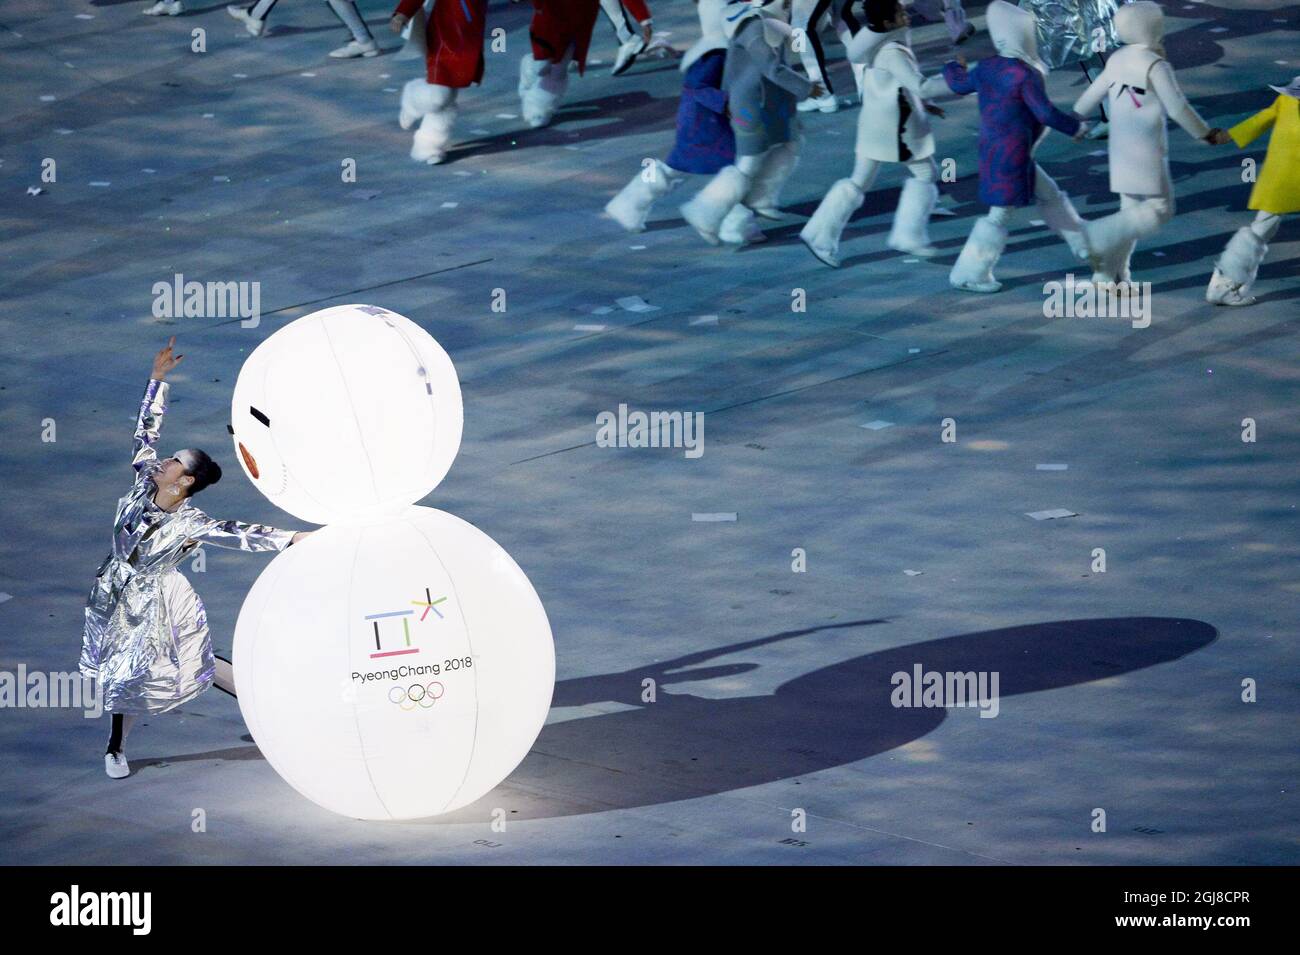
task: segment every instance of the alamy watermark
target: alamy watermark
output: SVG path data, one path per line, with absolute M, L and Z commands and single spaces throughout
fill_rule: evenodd
M 82 708 L 85 719 L 97 718 L 103 714 L 103 697 L 98 681 L 86 678 L 79 672 L 58 672 L 28 671 L 26 664 L 19 664 L 16 671 L 0 670 L 0 708 Z
M 182 273 L 175 273 L 171 282 L 163 281 L 155 282 L 152 287 L 153 300 L 152 313 L 157 319 L 190 318 L 239 318 L 241 327 L 256 328 L 260 322 L 260 281 L 186 281 Z
M 912 672 L 898 671 L 891 676 L 891 684 L 895 687 L 890 696 L 891 704 L 896 708 L 934 708 L 979 707 L 981 718 L 995 718 L 1000 711 L 999 696 L 999 671 L 925 671 L 922 665 L 918 663 L 913 666 Z
M 1048 318 L 1110 318 L 1130 320 L 1133 328 L 1147 328 L 1151 323 L 1151 282 L 1094 283 L 1090 281 L 1077 282 L 1073 273 L 1067 273 L 1064 282 L 1052 281 L 1043 284 L 1043 315 Z
M 686 458 L 699 458 L 704 452 L 704 412 L 660 411 L 628 411 L 627 404 L 619 404 L 617 413 L 603 410 L 596 417 L 597 430 L 596 441 L 597 447 L 656 448 L 663 447 L 684 448 Z

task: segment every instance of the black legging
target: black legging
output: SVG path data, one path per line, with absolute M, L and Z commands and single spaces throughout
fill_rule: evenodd
M 123 727 L 123 714 L 113 713 L 111 720 L 111 734 L 105 754 L 113 754 L 120 753 L 122 747 Z

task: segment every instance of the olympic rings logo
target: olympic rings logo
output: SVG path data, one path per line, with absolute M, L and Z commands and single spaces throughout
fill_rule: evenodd
M 432 681 L 426 684 L 413 684 L 408 687 L 396 686 L 389 689 L 388 697 L 391 702 L 400 706 L 403 711 L 410 711 L 419 708 L 431 708 L 437 700 L 443 696 L 445 691 L 443 684 L 438 681 Z

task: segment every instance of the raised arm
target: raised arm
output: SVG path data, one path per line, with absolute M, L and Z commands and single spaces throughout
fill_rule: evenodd
M 166 403 L 169 387 L 165 380 L 168 373 L 178 365 L 184 356 L 173 354 L 175 339 L 173 335 L 167 345 L 157 353 L 154 359 L 150 379 L 144 393 L 139 411 L 133 444 L 133 466 L 137 473 L 142 475 L 152 470 L 157 461 L 155 445 L 159 439 L 162 419 L 166 409 Z
M 1021 99 L 1039 122 L 1072 137 L 1080 130 L 1081 122 L 1078 116 L 1066 113 L 1054 106 L 1047 95 L 1042 77 L 1036 70 L 1026 69 L 1026 79 L 1021 85 Z

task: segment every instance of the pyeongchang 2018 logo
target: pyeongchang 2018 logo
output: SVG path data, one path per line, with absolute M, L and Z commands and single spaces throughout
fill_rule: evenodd
M 386 610 L 364 615 L 363 620 L 372 633 L 375 648 L 368 654 L 371 660 L 416 656 L 428 649 L 419 644 L 433 635 L 430 631 L 446 617 L 440 608 L 447 602 L 447 596 L 434 597 L 430 589 L 425 587 L 423 600 L 411 600 L 410 604 L 417 609 Z M 387 694 L 389 701 L 405 711 L 432 708 L 446 693 L 445 685 L 437 680 L 416 680 L 408 683 L 413 677 L 440 676 L 443 671 L 443 663 L 403 660 L 397 665 L 385 669 L 352 672 L 351 679 L 355 683 L 394 681 Z

